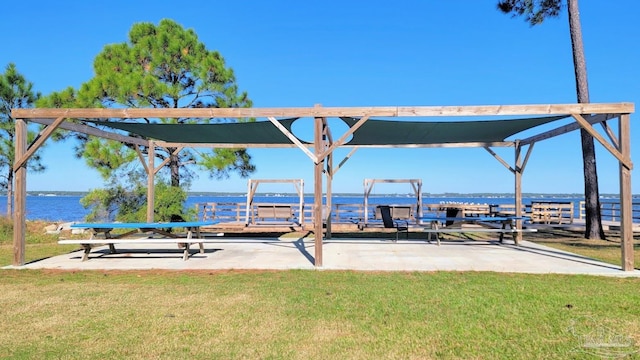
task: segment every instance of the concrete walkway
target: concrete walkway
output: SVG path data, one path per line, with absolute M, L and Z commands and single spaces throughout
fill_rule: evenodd
M 236 269 L 273 270 L 296 269 L 376 271 L 481 271 L 542 274 L 546 273 L 563 274 L 580 274 L 625 277 L 640 277 L 640 271 L 623 272 L 620 267 L 597 261 L 578 255 L 525 241 L 518 246 L 508 242 L 502 244 L 496 241 L 444 241 L 441 246 L 423 241 L 414 240 L 393 242 L 379 239 L 336 239 L 326 240 L 323 247 L 323 267 L 314 266 L 314 239 L 238 238 L 220 239 L 205 242 L 205 254 L 198 253 L 196 245 L 192 251 L 193 255 L 186 261 L 182 260 L 182 250 L 173 245 L 166 244 L 150 245 L 117 245 L 118 253 L 111 254 L 106 246 L 93 249 L 87 261 L 81 261 L 82 251 L 47 258 L 18 267 L 9 266 L 5 268 L 80 270 L 136 270 L 157 269 L 180 270 L 213 270 Z

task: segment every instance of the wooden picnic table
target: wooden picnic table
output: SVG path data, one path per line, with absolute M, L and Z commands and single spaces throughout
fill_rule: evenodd
M 452 216 L 425 216 L 418 219 L 422 222 L 428 222 L 430 226 L 422 231 L 429 233 L 428 241 L 430 241 L 434 233 L 438 245 L 440 245 L 440 240 L 439 235 L 442 233 L 460 233 L 483 232 L 499 233 L 499 242 L 503 242 L 504 234 L 508 233 L 512 235 L 517 244 L 515 233 L 526 232 L 534 232 L 538 230 L 534 229 L 518 229 L 515 223 L 519 220 L 523 221 L 529 219 L 528 217 L 518 216 L 472 216 L 466 217 Z M 462 224 L 477 224 L 481 223 L 496 223 L 502 225 L 499 227 L 471 228 L 463 228 Z M 460 225 L 458 228 L 456 225 Z
M 80 244 L 84 249 L 84 253 L 82 261 L 86 261 L 90 252 L 93 247 L 101 245 L 108 245 L 111 253 L 116 253 L 115 244 L 146 244 L 175 243 L 184 248 L 183 260 L 188 260 L 190 253 L 190 244 L 199 244 L 200 253 L 204 253 L 203 240 L 200 231 L 202 227 L 217 224 L 217 221 L 194 221 L 192 222 L 153 222 L 121 223 L 117 222 L 111 223 L 77 223 L 70 226 L 71 228 L 80 229 L 87 229 L 91 230 L 91 237 L 88 239 L 73 239 L 59 240 L 58 244 Z M 186 236 L 179 235 L 171 231 L 177 228 L 185 228 L 187 231 Z M 113 229 L 130 229 L 123 234 L 112 234 Z M 136 234 L 145 235 L 132 238 L 131 236 Z M 155 235 L 161 235 L 157 238 Z

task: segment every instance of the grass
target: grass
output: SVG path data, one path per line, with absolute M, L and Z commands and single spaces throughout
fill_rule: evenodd
M 305 358 L 398 359 L 483 359 L 488 358 L 521 359 L 541 358 L 550 359 L 583 358 L 592 350 L 583 345 L 588 334 L 597 333 L 603 328 L 630 344 L 628 351 L 637 350 L 640 339 L 639 279 L 600 278 L 583 276 L 517 275 L 486 273 L 378 273 L 301 271 L 261 272 L 65 272 L 6 270 L 0 280 L 0 299 L 5 309 L 0 327 L 0 358 L 170 358 L 299 359 Z
M 607 231 L 605 240 L 599 240 L 585 239 L 581 232 L 565 230 L 553 229 L 527 236 L 527 239 L 535 242 L 562 250 L 578 254 L 612 264 L 620 266 L 622 262 L 621 256 L 620 239 L 620 233 L 613 231 Z M 635 233 L 634 240 L 634 262 L 635 268 L 640 268 L 640 236 Z
M 565 275 L 539 275 L 466 272 L 406 272 L 384 273 L 338 271 L 100 271 L 2 270 L 0 278 L 0 302 L 3 310 L 0 325 L 0 358 L 25 359 L 39 358 L 136 359 L 190 358 L 195 359 L 304 359 L 331 358 L 368 359 L 600 359 L 604 355 L 626 354 L 630 358 L 640 358 L 640 279 Z M 33 224 L 29 231 L 27 254 L 40 252 L 48 256 L 67 251 Z M 0 262 L 11 263 L 11 240 L 0 233 Z M 607 251 L 611 249 L 593 246 L 593 251 Z
M 67 253 L 78 247 L 71 245 L 62 246 L 57 244 L 58 235 L 54 234 L 46 234 L 44 228 L 48 223 L 41 221 L 27 221 L 26 227 L 25 261 L 29 262 L 48 257 Z M 13 263 L 13 227 L 12 220 L 6 217 L 0 217 L 0 266 L 8 265 Z
M 602 261 L 620 266 L 622 262 L 620 244 L 616 242 L 605 241 L 601 240 L 591 240 L 583 239 L 577 241 L 560 243 L 552 241 L 539 241 L 539 243 L 565 251 L 575 253 Z M 636 269 L 640 264 L 640 245 L 635 244 L 634 247 L 634 262 Z

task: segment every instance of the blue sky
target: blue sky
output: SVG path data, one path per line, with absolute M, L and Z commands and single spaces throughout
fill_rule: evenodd
M 367 106 L 488 105 L 501 104 L 576 103 L 575 86 L 566 14 L 535 27 L 496 11 L 495 1 L 305 1 L 195 1 L 184 3 L 157 1 L 70 1 L 12 1 L 4 5 L 0 30 L 6 41 L 0 56 L 1 70 L 11 61 L 43 95 L 71 86 L 77 88 L 93 76 L 92 62 L 106 44 L 125 42 L 131 26 L 140 21 L 156 23 L 167 17 L 195 31 L 209 50 L 218 50 L 235 72 L 239 87 L 248 92 L 256 107 Z M 483 149 L 359 149 L 336 175 L 333 184 L 334 192 L 362 192 L 364 178 L 421 178 L 425 193 L 513 192 L 513 176 Z M 591 102 L 640 102 L 640 27 L 636 26 L 640 3 L 634 0 L 580 2 Z M 523 178 L 523 192 L 582 193 L 583 185 L 579 132 L 575 132 L 536 144 Z M 87 190 L 103 186 L 101 178 L 72 155 L 73 142 L 49 144 L 42 154 L 48 171 L 29 175 L 27 188 L 31 191 L 60 190 Z M 251 149 L 257 169 L 251 179 L 305 179 L 305 192 L 312 192 L 313 170 L 311 161 L 298 149 Z M 596 143 L 601 194 L 619 192 L 618 163 L 603 147 Z M 193 184 L 192 191 L 247 191 L 247 180 L 233 176 L 227 180 L 212 180 L 203 175 Z M 638 115 L 632 114 L 632 160 L 640 159 L 640 133 L 636 124 Z M 410 192 L 408 185 L 396 185 L 380 192 Z M 263 191 L 294 191 L 293 187 L 273 187 Z M 634 170 L 632 186 L 635 194 L 640 183 Z M 498 152 L 510 162 L 513 157 L 511 150 Z

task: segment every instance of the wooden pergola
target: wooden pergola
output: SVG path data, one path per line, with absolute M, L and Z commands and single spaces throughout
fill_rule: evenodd
M 632 207 L 630 141 L 630 114 L 634 112 L 634 103 L 592 103 L 583 104 L 492 105 L 488 106 L 407 106 L 385 107 L 334 107 L 266 108 L 178 109 L 12 109 L 16 129 L 14 171 L 14 250 L 13 265 L 24 265 L 27 161 L 51 135 L 58 128 L 130 144 L 137 149 L 148 176 L 148 202 L 147 221 L 153 221 L 153 200 L 154 174 L 166 164 L 156 166 L 154 152 L 157 147 L 182 149 L 186 147 L 232 148 L 283 147 L 299 148 L 312 160 L 314 171 L 314 202 L 315 266 L 322 267 L 323 221 L 327 224 L 327 233 L 330 234 L 330 213 L 325 214 L 328 218 L 322 219 L 323 173 L 327 176 L 327 198 L 330 199 L 332 177 L 356 149 L 367 145 L 350 145 L 349 140 L 371 117 L 404 118 L 420 121 L 425 118 L 529 116 L 565 115 L 571 117 L 574 121 L 523 139 L 513 140 L 472 142 L 464 140 L 451 142 L 379 143 L 371 146 L 393 148 L 471 147 L 482 147 L 514 174 L 514 187 L 516 215 L 521 215 L 522 199 L 521 179 L 534 143 L 580 129 L 586 129 L 619 163 L 621 222 L 621 247 L 622 269 L 628 272 L 634 270 L 633 257 Z M 246 118 L 267 119 L 289 140 L 285 143 L 207 143 L 171 142 L 128 136 L 116 131 L 107 131 L 75 120 L 98 119 L 138 119 L 143 118 L 233 118 L 237 119 Z M 314 142 L 303 143 L 276 118 L 312 118 L 314 129 Z M 352 126 L 335 141 L 326 118 L 353 118 Z M 27 122 L 34 122 L 45 126 L 33 143 L 27 144 Z M 494 147 L 514 147 L 514 161 L 512 166 L 494 151 Z M 333 167 L 333 151 L 339 147 L 352 147 L 351 151 L 337 166 Z M 614 127 L 608 125 L 608 120 L 617 119 L 617 135 Z M 145 162 L 140 146 L 149 148 Z M 602 126 L 604 136 L 593 127 L 597 124 Z

